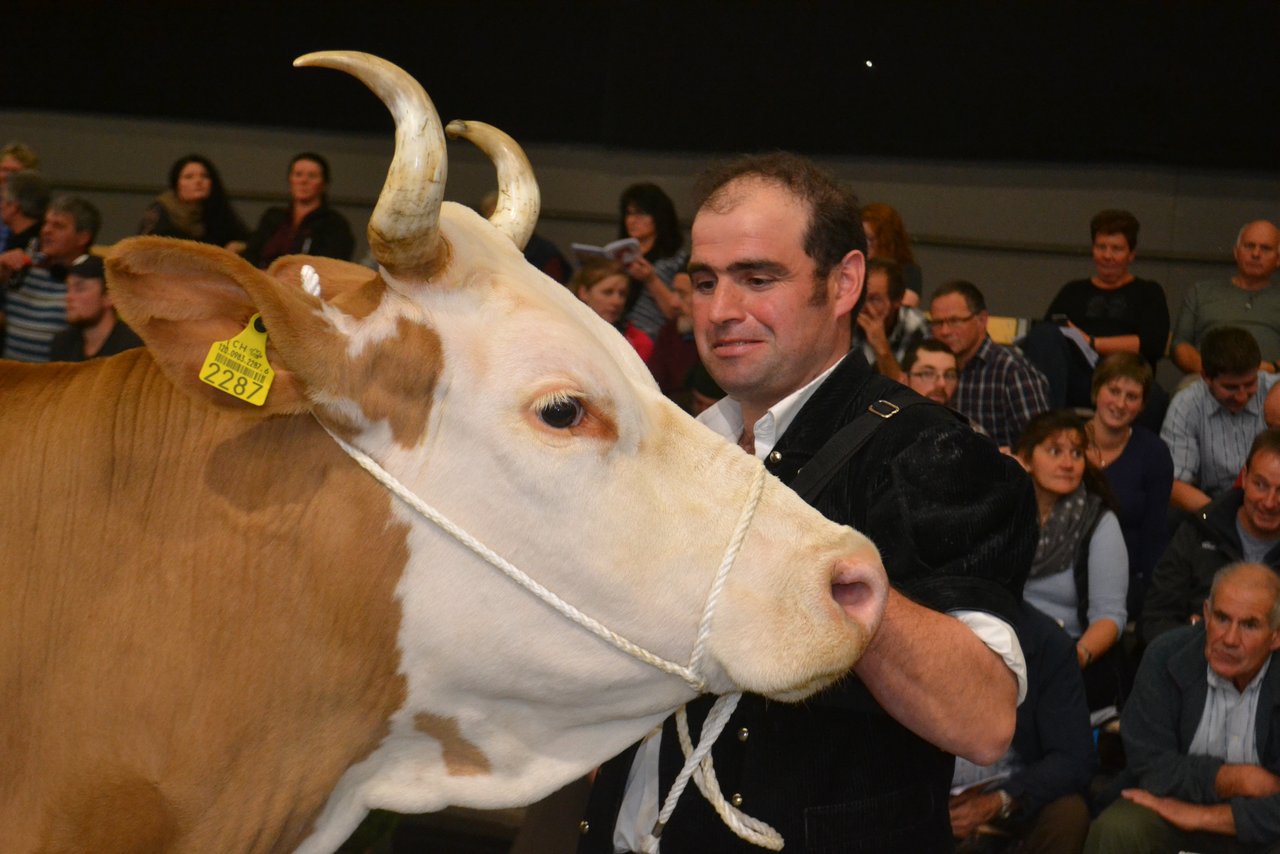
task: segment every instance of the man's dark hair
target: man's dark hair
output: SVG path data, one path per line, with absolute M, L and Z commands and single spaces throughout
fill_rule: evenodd
M 832 271 L 851 250 L 860 250 L 865 256 L 867 249 L 865 235 L 862 228 L 859 203 L 855 193 L 807 158 L 786 151 L 759 155 L 749 155 L 713 167 L 701 175 L 695 185 L 695 209 L 723 213 L 731 209 L 735 200 L 724 195 L 724 187 L 738 179 L 754 178 L 780 185 L 788 190 L 809 209 L 810 217 L 804 236 L 804 251 L 815 263 L 815 290 L 812 302 L 819 305 L 826 301 L 826 280 Z M 857 316 L 865 296 L 864 288 L 851 314 Z
M 882 258 L 868 259 L 866 266 L 866 275 L 868 279 L 873 272 L 882 272 L 886 275 L 888 284 L 888 296 L 891 302 L 901 302 L 905 295 L 906 285 L 901 266 L 893 260 Z
M 8 177 L 4 190 L 5 199 L 16 204 L 23 215 L 31 219 L 40 220 L 48 206 L 51 195 L 49 185 L 36 170 L 23 170 Z
M 913 365 L 917 362 L 921 351 L 945 354 L 954 356 L 954 352 L 941 340 L 929 338 L 923 340 L 907 352 L 901 365 L 903 371 L 909 373 Z
M 1100 234 L 1120 234 L 1125 237 L 1130 251 L 1136 250 L 1140 223 L 1130 211 L 1116 209 L 1108 209 L 1100 212 L 1093 217 L 1090 224 L 1091 243 Z
M 89 232 L 91 245 L 96 239 L 101 223 L 101 217 L 99 211 L 92 203 L 78 196 L 63 195 L 53 198 L 46 211 L 67 214 L 72 218 L 76 232 Z
M 1268 428 L 1259 433 L 1254 439 L 1247 456 L 1245 466 L 1249 467 L 1254 457 L 1261 452 L 1267 452 L 1280 457 L 1280 429 L 1274 428 Z
M 619 200 L 619 238 L 627 238 L 626 215 L 628 206 L 633 205 L 642 212 L 653 218 L 655 229 L 654 246 L 647 256 L 651 261 L 675 255 L 684 243 L 673 201 L 660 187 L 652 183 L 638 183 L 625 188 Z
M 1202 371 L 1206 377 L 1212 379 L 1224 374 L 1244 374 L 1257 370 L 1261 361 L 1260 348 L 1252 334 L 1240 327 L 1224 326 L 1212 330 L 1205 335 L 1201 342 Z
M 975 314 L 986 310 L 985 298 L 977 286 L 970 282 L 963 280 L 952 280 L 937 288 L 931 296 L 931 301 L 947 295 L 960 294 L 965 301 L 969 311 Z

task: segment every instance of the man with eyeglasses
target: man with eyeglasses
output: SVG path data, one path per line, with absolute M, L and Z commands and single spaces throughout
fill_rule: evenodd
M 1280 231 L 1272 222 L 1261 220 L 1246 224 L 1239 233 L 1234 250 L 1237 272 L 1227 281 L 1214 280 L 1199 282 L 1187 289 L 1172 335 L 1170 352 L 1173 362 L 1186 373 L 1201 374 L 1203 339 L 1211 330 L 1225 326 L 1240 327 L 1252 334 L 1260 349 L 1260 371 L 1275 374 L 1280 356 L 1280 290 L 1272 286 L 1272 276 L 1280 266 Z
M 918 308 L 904 306 L 903 302 L 907 289 L 901 267 L 893 260 L 874 258 L 866 262 L 864 303 L 857 315 L 853 333 L 854 347 L 859 346 L 872 367 L 887 378 L 902 381 L 904 376 L 902 363 L 908 352 L 928 336 L 928 326 L 924 313 Z
M 952 405 L 960 412 L 980 425 L 1002 449 L 1008 451 L 1032 417 L 1049 409 L 1047 379 L 1017 350 L 995 344 L 986 332 L 988 316 L 983 295 L 975 285 L 961 279 L 944 284 L 935 291 L 930 306 L 930 324 L 934 337 L 946 344 L 956 356 L 960 373 Z
M 958 371 L 956 357 L 946 345 L 935 339 L 926 339 L 907 352 L 902 364 L 905 384 L 919 394 L 944 406 L 949 405 L 958 384 Z

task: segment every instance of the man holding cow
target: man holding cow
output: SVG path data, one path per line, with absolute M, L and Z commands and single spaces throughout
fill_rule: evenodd
M 710 172 L 701 181 L 690 264 L 695 335 L 702 360 L 729 397 L 702 415 L 700 420 L 762 460 L 769 470 L 830 519 L 860 529 L 878 544 L 893 588 L 879 632 L 849 677 L 800 706 L 745 696 L 711 755 L 726 803 L 780 831 L 789 851 L 950 851 L 952 842 L 946 802 L 954 753 L 985 764 L 1003 755 L 1013 731 L 1017 699 L 1025 687 L 1025 670 L 1009 620 L 1036 545 L 1035 505 L 1029 483 L 1017 466 L 946 410 L 871 372 L 862 355 L 851 352 L 851 319 L 863 301 L 865 246 L 856 198 L 813 164 L 790 154 L 746 158 Z M 604 766 L 594 788 L 580 852 L 638 850 L 653 827 L 658 804 L 683 762 L 677 729 L 671 718 L 658 734 Z M 701 795 L 686 792 L 660 836 L 662 852 L 759 850 L 736 836 Z M 689 727 L 694 743 L 711 701 L 705 697 L 689 706 Z

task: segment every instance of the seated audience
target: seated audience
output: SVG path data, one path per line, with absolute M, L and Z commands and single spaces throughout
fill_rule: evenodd
M 1253 438 L 1264 428 L 1263 403 L 1267 393 L 1277 381 L 1276 375 L 1258 373 L 1259 349 L 1251 334 L 1243 328 L 1226 326 L 1210 331 L 1203 340 L 1201 379 L 1176 394 L 1170 404 L 1161 433 L 1172 454 L 1175 481 L 1171 493 L 1171 506 L 1194 514 L 1231 487 L 1242 466 Z
M 907 351 L 902 361 L 902 381 L 920 395 L 944 406 L 949 404 L 956 390 L 958 382 L 957 359 L 948 346 L 937 339 L 925 339 Z
M 642 255 L 628 265 L 626 271 L 631 281 L 625 316 L 635 329 L 653 339 L 667 321 L 679 312 L 679 300 L 674 290 L 674 277 L 685 269 L 688 256 L 672 200 L 659 186 L 649 183 L 629 185 L 621 195 L 619 205 L 619 238 L 632 237 L 639 242 Z
M 1057 621 L 1075 642 L 1078 664 L 1083 671 L 1090 710 L 1119 703 L 1122 671 L 1118 652 L 1111 653 L 1126 625 L 1125 605 L 1129 574 L 1127 553 L 1116 515 L 1108 506 L 1105 483 L 1097 472 L 1086 465 L 1087 440 L 1084 422 L 1070 410 L 1057 410 L 1034 417 L 1018 441 L 1015 455 L 1032 478 L 1041 525 L 1039 544 L 1024 591 L 1025 600 Z
M 689 383 L 690 373 L 698 359 L 697 350 L 693 335 L 692 310 L 692 282 L 686 273 L 678 273 L 674 280 L 674 288 L 679 298 L 679 313 L 663 326 L 654 343 L 653 351 L 647 362 L 648 366 L 664 395 L 675 401 L 684 409 L 689 410 L 691 390 Z
M 1120 726 L 1128 766 L 1117 786 L 1122 796 L 1105 809 L 1092 826 L 1084 849 L 1091 854 L 1167 854 L 1171 852 L 1272 852 L 1280 841 L 1280 734 L 1274 730 L 1280 718 L 1280 665 L 1270 671 L 1280 644 L 1280 578 L 1268 567 L 1245 563 L 1228 566 L 1216 573 L 1201 623 L 1165 634 L 1147 649 Z
M 1154 569 L 1141 623 L 1141 636 L 1148 643 L 1164 632 L 1198 620 L 1214 574 L 1228 563 L 1243 561 L 1265 564 L 1280 572 L 1280 429 L 1267 429 L 1259 434 L 1252 443 L 1246 463 L 1242 487 L 1231 489 L 1182 523 Z
M 100 213 L 91 203 L 79 197 L 59 196 L 51 202 L 45 214 L 37 253 L 15 277 L 7 293 L 5 306 L 6 322 L 3 358 L 30 362 L 45 362 L 49 360 L 50 345 L 54 335 L 66 326 L 66 279 L 69 269 L 89 251 L 100 226 Z
M 1062 287 L 1049 306 L 1044 324 L 1036 324 L 1022 346 L 1025 354 L 1045 375 L 1050 386 L 1050 405 L 1056 408 L 1090 406 L 1093 363 L 1097 358 L 1123 352 L 1140 354 L 1154 370 L 1166 347 L 1169 333 L 1169 316 L 1166 296 L 1159 283 L 1134 277 L 1129 268 L 1136 256 L 1139 222 L 1128 210 L 1105 210 L 1094 216 L 1090 224 L 1094 273 L 1090 278 L 1071 281 Z M 1141 423 L 1158 431 L 1167 401 L 1162 390 L 1155 388 L 1156 400 L 1148 393 L 1149 418 Z M 1094 359 L 1088 358 L 1075 341 L 1060 332 L 1067 327 L 1081 334 Z
M 956 356 L 959 367 L 959 378 L 953 404 L 957 410 L 983 427 L 1002 449 L 1008 450 L 1032 417 L 1048 409 L 1047 383 L 1043 375 L 1016 350 L 995 344 L 986 332 L 988 316 L 984 297 L 977 287 L 969 282 L 957 280 L 942 285 L 933 295 L 930 306 L 930 325 L 934 336 L 948 346 Z
M 919 306 L 923 295 L 922 272 L 915 260 L 908 234 L 900 214 L 888 204 L 875 202 L 867 205 L 861 209 L 861 218 L 868 247 L 867 258 L 888 260 L 897 263 L 901 270 L 905 288 L 902 304 L 911 307 Z
M 1027 665 L 1027 695 L 1017 709 L 1016 729 L 1009 751 L 995 766 L 976 766 L 958 757 L 952 787 L 967 787 L 950 799 L 950 818 L 958 854 L 993 854 L 1012 851 L 1063 854 L 1079 854 L 1089 828 L 1089 810 L 1084 797 L 1097 762 L 1082 678 L 1071 640 L 1054 621 L 1025 602 L 1020 605 L 1015 628 Z
M 8 236 L 0 247 L 0 253 L 16 252 L 29 258 L 38 245 L 39 234 L 51 194 L 48 184 L 38 172 L 28 170 L 11 175 L 0 190 L 0 219 L 8 229 Z M 0 276 L 11 267 L 0 260 Z M 15 269 L 25 265 L 23 260 Z
M 653 340 L 635 328 L 633 324 L 622 319 L 628 288 L 627 277 L 621 265 L 607 259 L 587 260 L 570 280 L 569 288 L 599 316 L 619 330 L 639 354 L 642 359 L 648 359 L 653 349 Z
M 926 317 L 920 310 L 903 304 L 905 286 L 900 267 L 894 262 L 881 259 L 871 259 L 866 265 L 864 302 L 856 318 L 853 334 L 854 347 L 861 346 L 863 354 L 874 369 L 890 379 L 901 380 L 903 375 L 901 363 L 907 352 L 927 336 L 928 329 Z
M 24 143 L 14 141 L 7 144 L 0 150 L 0 192 L 2 192 L 10 176 L 23 171 L 35 170 L 39 168 L 39 158 L 31 148 Z M 11 244 L 9 226 L 0 220 L 0 251 L 11 248 L 18 244 Z M 43 218 L 41 213 L 41 217 L 37 217 L 38 222 Z
M 290 197 L 290 205 L 267 208 L 250 238 L 243 255 L 254 265 L 266 269 L 278 256 L 300 254 L 350 260 L 355 243 L 351 228 L 345 217 L 328 203 L 330 172 L 327 160 L 321 155 L 311 152 L 301 152 L 291 159 L 287 175 Z
M 128 349 L 143 346 L 142 340 L 117 316 L 106 285 L 104 266 L 101 257 L 90 254 L 85 256 L 70 268 L 66 283 L 66 318 L 68 326 L 53 337 L 50 350 L 50 361 L 76 362 L 113 355 Z
M 1244 226 L 1238 236 L 1234 251 L 1237 269 L 1231 280 L 1213 280 L 1198 282 L 1186 290 L 1174 327 L 1171 344 L 1171 358 L 1187 374 L 1203 373 L 1202 360 L 1203 341 L 1208 332 L 1224 326 L 1243 328 L 1259 343 L 1261 371 L 1275 373 L 1280 355 L 1280 290 L 1272 286 L 1271 279 L 1280 263 L 1280 231 L 1269 221 L 1255 221 Z
M 534 231 L 523 250 L 526 261 L 554 280 L 567 285 L 572 272 L 570 262 L 552 241 Z M 496 190 L 486 194 L 475 208 L 485 219 L 490 219 L 496 210 L 499 195 Z
M 1095 411 L 1087 425 L 1090 443 L 1088 453 L 1089 462 L 1103 473 L 1115 501 L 1129 559 L 1129 583 L 1127 610 L 1130 620 L 1137 620 L 1141 614 L 1144 595 L 1154 566 L 1164 552 L 1169 540 L 1168 509 L 1173 477 L 1173 466 L 1169 449 L 1156 434 L 1136 422 L 1154 383 L 1152 368 L 1141 355 L 1121 351 L 1109 356 L 1100 362 L 1093 376 L 1092 393 Z
M 223 187 L 218 171 L 211 161 L 201 155 L 191 154 L 178 159 L 171 167 L 168 178 L 169 189 L 160 195 L 147 210 L 139 226 L 139 234 L 173 237 L 198 241 L 237 250 L 242 247 L 248 231 L 233 209 Z

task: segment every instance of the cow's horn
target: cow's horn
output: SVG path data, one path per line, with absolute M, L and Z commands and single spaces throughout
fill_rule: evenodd
M 438 224 L 447 172 L 444 136 L 435 106 L 415 79 L 399 67 L 370 54 L 347 51 L 328 51 L 305 54 L 294 61 L 294 66 L 320 66 L 344 71 L 360 79 L 382 100 L 394 118 L 396 129 L 395 153 L 385 183 L 368 226 L 368 238 L 374 258 L 392 274 L 415 274 L 429 278 L 447 263 L 447 247 L 440 238 Z
M 482 122 L 455 120 L 447 125 L 445 130 L 450 137 L 467 139 L 486 153 L 496 166 L 499 186 L 498 204 L 489 222 L 511 238 L 518 248 L 523 249 L 533 233 L 540 210 L 540 193 L 529 160 L 515 140 L 501 130 Z

